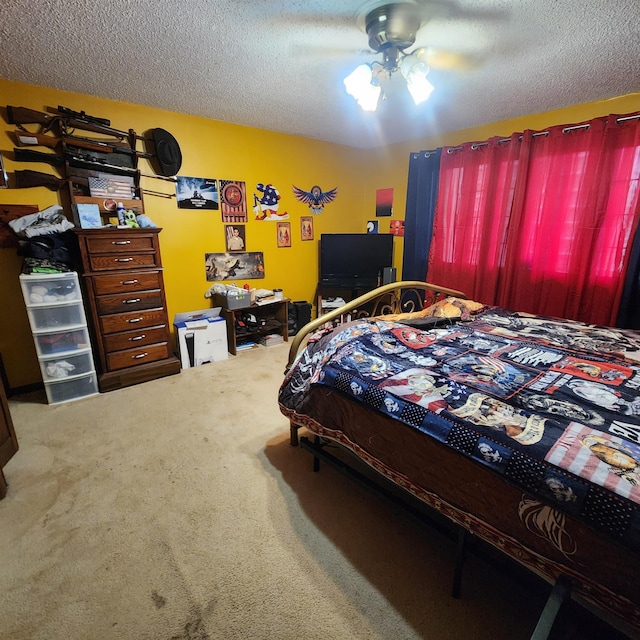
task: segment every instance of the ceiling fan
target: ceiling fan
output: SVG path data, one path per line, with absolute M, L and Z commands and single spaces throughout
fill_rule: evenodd
M 382 60 L 359 65 L 344 81 L 347 92 L 355 98 L 363 110 L 375 111 L 381 95 L 385 98 L 383 87 L 398 70 L 404 78 L 415 104 L 425 102 L 435 87 L 426 79 L 431 68 L 460 70 L 472 68 L 474 61 L 471 57 L 449 51 L 443 51 L 427 47 L 419 47 L 410 52 L 405 51 L 415 44 L 418 31 L 434 18 L 467 17 L 478 17 L 462 9 L 452 0 L 405 0 L 397 1 L 371 0 L 363 5 L 357 15 L 357 24 L 367 35 L 371 53 L 382 54 Z

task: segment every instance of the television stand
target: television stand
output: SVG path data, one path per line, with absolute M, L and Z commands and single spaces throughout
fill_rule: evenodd
M 362 287 L 354 286 L 343 287 L 338 285 L 329 285 L 318 282 L 316 292 L 316 318 L 324 313 L 332 309 L 328 308 L 323 305 L 323 299 L 331 297 L 340 297 L 344 299 L 345 303 L 376 288 L 375 286 Z

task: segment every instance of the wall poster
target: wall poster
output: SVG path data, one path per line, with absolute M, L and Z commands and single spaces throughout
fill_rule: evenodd
M 206 277 L 207 281 L 215 281 L 239 279 L 255 279 L 264 278 L 265 274 L 263 252 L 229 252 L 227 253 L 205 253 L 205 261 Z
M 393 188 L 388 188 L 384 189 L 376 189 L 376 217 L 388 216 L 392 216 Z
M 313 216 L 301 216 L 300 221 L 301 229 L 301 241 L 309 241 L 314 239 Z
M 219 198 L 217 180 L 213 179 L 184 176 L 176 176 L 176 196 L 178 208 L 183 209 L 199 209 L 218 210 L 219 206 Z
M 221 207 L 222 211 L 222 221 L 226 223 L 243 223 L 247 222 L 246 186 L 244 181 L 220 180 L 219 183 Z
M 291 247 L 291 224 L 288 222 L 277 222 L 277 246 L 280 248 L 287 247 Z

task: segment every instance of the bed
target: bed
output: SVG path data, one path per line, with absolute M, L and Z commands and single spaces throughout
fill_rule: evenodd
M 291 422 L 291 445 L 298 445 L 298 430 L 303 426 L 312 436 L 318 452 L 324 443 L 338 444 L 383 477 L 448 518 L 460 531 L 491 545 L 575 599 L 620 622 L 625 631 L 640 628 L 640 333 L 521 313 L 469 301 L 458 291 L 414 281 L 384 285 L 309 323 L 295 337 L 278 399 L 280 410 Z

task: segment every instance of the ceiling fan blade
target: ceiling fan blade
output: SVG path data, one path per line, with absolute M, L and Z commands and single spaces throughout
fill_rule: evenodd
M 423 21 L 427 21 L 436 18 L 450 18 L 468 20 L 502 20 L 508 18 L 509 14 L 507 10 L 496 7 L 486 7 L 482 8 L 466 7 L 461 5 L 455 0 L 413 0 L 417 6 Z
M 346 46 L 315 45 L 313 44 L 300 44 L 292 47 L 292 51 L 295 55 L 302 56 L 310 56 L 345 57 L 354 58 L 362 56 L 375 57 L 379 53 L 367 48 L 357 48 Z
M 434 69 L 447 71 L 468 72 L 478 68 L 483 63 L 480 54 L 471 54 L 424 47 L 414 50 L 412 53 L 421 60 L 425 62 L 430 68 Z

